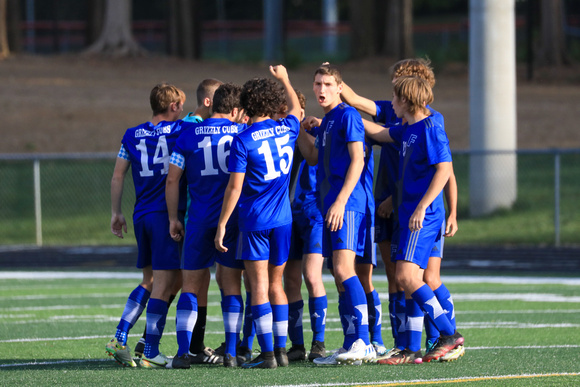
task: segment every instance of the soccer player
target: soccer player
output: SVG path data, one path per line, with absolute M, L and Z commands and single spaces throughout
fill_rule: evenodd
M 289 308 L 288 335 L 293 345 L 288 352 L 289 362 L 306 360 L 306 349 L 304 345 L 304 335 L 302 321 L 304 306 L 301 290 L 302 280 L 302 273 L 309 294 L 308 305 L 312 330 L 313 334 L 311 348 L 307 359 L 311 361 L 326 355 L 326 351 L 324 342 L 327 305 L 326 293 L 322 279 L 322 269 L 324 262 L 322 254 L 322 234 L 323 220 L 318 206 L 319 196 L 316 187 L 317 166 L 309 166 L 303 158 L 293 168 L 297 167 L 297 173 L 291 184 L 294 188 L 292 203 L 292 240 L 289 257 L 284 273 L 284 288 L 288 298 Z M 301 92 L 296 91 L 300 102 L 301 112 L 300 121 L 304 119 L 305 114 L 306 98 Z M 293 159 L 298 160 L 299 151 Z M 285 112 L 276 116 L 287 116 Z
M 252 124 L 233 139 L 229 164 L 230 178 L 226 191 L 215 238 L 216 249 L 223 252 L 229 250 L 224 244 L 227 223 L 235 208 L 239 205 L 239 225 L 241 233 L 241 256 L 251 285 L 252 311 L 258 340 L 262 353 L 250 362 L 242 364 L 243 368 L 274 368 L 288 365 L 286 346 L 288 319 L 288 301 L 282 286 L 282 278 L 289 251 L 292 217 L 288 190 L 294 145 L 300 129 L 300 106 L 284 65 L 270 66 L 270 73 L 283 85 L 283 91 L 273 79 L 257 78 L 244 83 L 241 99 L 243 107 L 251 118 Z M 285 100 L 288 104 L 288 117 L 278 121 L 271 119 Z
M 127 344 L 127 335 L 147 305 L 147 329 L 146 342 L 141 364 L 145 367 L 165 367 L 167 359 L 158 349 L 160 338 L 164 328 L 170 295 L 177 292 L 176 288 L 181 286 L 179 279 L 180 259 L 180 245 L 172 239 L 167 231 L 169 226 L 165 196 L 165 186 L 170 154 L 177 138 L 181 134 L 183 122 L 178 119 L 183 110 L 186 97 L 183 91 L 170 84 L 157 84 L 150 93 L 150 103 L 153 113 L 151 121 L 127 130 L 122 140 L 121 148 L 118 154 L 111 184 L 111 198 L 112 208 L 111 229 L 114 235 L 122 238 L 127 231 L 127 225 L 121 209 L 121 201 L 125 176 L 131 166 L 136 195 L 133 218 L 138 250 L 138 258 L 137 267 L 143 269 L 143 281 L 130 295 L 114 338 L 106 346 L 106 351 L 124 366 L 136 367 Z M 184 213 L 186 204 L 184 199 L 178 205 L 178 210 Z
M 406 295 L 407 329 L 413 331 L 407 333 L 408 341 L 404 350 L 391 358 L 379 361 L 388 364 L 417 363 L 439 359 L 451 350 L 463 344 L 464 340 L 445 313 L 433 290 L 424 282 L 422 272 L 427 266 L 432 249 L 436 242 L 441 237 L 445 216 L 445 209 L 443 203 L 443 190 L 452 173 L 451 155 L 448 140 L 441 122 L 434 119 L 430 111 L 425 107 L 433 101 L 432 91 L 428 82 L 418 77 L 402 76 L 394 81 L 392 107 L 397 117 L 406 119 L 403 125 L 386 128 L 365 120 L 365 129 L 371 137 L 384 142 L 395 141 L 402 144 L 399 161 L 399 173 L 401 188 L 400 204 L 398 208 L 400 237 L 397 255 L 395 278 L 398 284 L 403 287 Z M 420 350 L 423 312 L 431 318 L 441 334 L 434 349 L 422 358 Z
M 396 208 L 396 188 L 399 147 L 394 143 L 382 143 L 375 194 L 377 206 L 376 211 L 376 236 L 385 266 L 389 285 L 389 308 L 392 332 L 395 342 L 393 349 L 377 360 L 389 358 L 405 348 L 407 340 L 406 334 L 405 297 L 404 291 L 395 283 L 395 262 L 394 258 L 397 248 L 398 226 Z M 373 101 L 358 95 L 345 83 L 341 98 L 356 108 L 372 116 L 376 122 L 383 123 L 387 127 L 401 124 L 401 120 L 395 114 L 390 101 Z M 451 321 L 455 324 L 453 303 L 446 287 L 441 283 L 440 268 L 443 251 L 443 238 L 435 243 L 424 277 L 425 281 L 437 295 Z M 428 60 L 420 58 L 413 58 L 399 61 L 390 68 L 392 82 L 401 76 L 418 76 L 427 81 L 432 88 L 435 84 L 435 76 Z M 457 198 L 457 186 L 454 172 L 445 187 L 445 197 L 448 205 L 449 213 L 445 228 L 444 237 L 452 237 L 457 230 L 456 210 Z M 425 325 L 427 334 L 426 341 L 427 352 L 435 346 L 439 333 L 430 318 L 426 318 Z M 464 347 L 460 346 L 444 356 L 441 360 L 453 360 L 464 354 Z M 441 114 L 427 106 L 433 118 L 443 124 L 444 120 Z
M 223 82 L 213 78 L 207 78 L 199 83 L 196 91 L 197 107 L 194 112 L 189 112 L 182 121 L 197 123 L 201 122 L 211 116 L 212 112 L 212 103 L 214 94 L 216 90 Z
M 332 259 L 333 272 L 339 295 L 339 309 L 342 319 L 348 319 L 354 326 L 354 336 L 346 335 L 342 348 L 329 357 L 314 359 L 315 364 L 358 363 L 371 360 L 377 355 L 370 341 L 368 325 L 368 313 L 365 293 L 355 270 L 355 259 L 357 255 L 363 255 L 366 223 L 365 217 L 367 198 L 361 179 L 361 174 L 364 168 L 364 142 L 365 134 L 360 114 L 353 108 L 341 102 L 342 80 L 341 74 L 335 66 L 325 63 L 316 70 L 314 75 L 313 90 L 319 104 L 326 115 L 321 122 L 315 117 L 307 117 L 305 129 L 319 126 L 316 145 L 303 133 L 299 138 L 300 150 L 310 165 L 318 165 L 317 184 L 321 200 L 321 210 L 325 224 L 323 228 L 323 255 Z
M 228 224 L 224 243 L 230 251 L 220 254 L 215 248 L 213 242 L 222 200 L 229 177 L 227 169 L 227 160 L 232 140 L 243 126 L 237 124 L 243 114 L 240 103 L 241 87 L 230 83 L 219 85 L 214 95 L 212 109 L 212 116 L 201 123 L 194 124 L 178 139 L 171 157 L 166 189 L 166 196 L 169 219 L 169 233 L 174 240 L 180 242 L 184 237 L 184 250 L 182 266 L 183 281 L 182 290 L 177 306 L 176 324 L 178 351 L 172 362 L 172 368 L 190 369 L 192 354 L 189 353 L 193 328 L 197 319 L 197 294 L 207 294 L 209 284 L 204 280 L 209 274 L 209 269 L 215 262 L 219 264 L 223 290 L 222 307 L 226 337 L 226 354 L 224 365 L 230 367 L 236 367 L 236 349 L 243 310 L 241 291 L 241 273 L 243 269 L 243 263 L 235 258 L 238 233 L 237 212 L 232 216 Z M 187 223 L 185 229 L 178 215 L 179 185 L 184 172 L 186 177 L 189 193 L 191 199 Z

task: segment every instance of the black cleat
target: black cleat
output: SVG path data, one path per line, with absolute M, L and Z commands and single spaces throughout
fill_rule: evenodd
M 179 356 L 175 356 L 172 360 L 171 364 L 171 368 L 176 369 L 190 369 L 191 362 L 190 357 L 188 353 L 186 353 Z
M 312 344 L 311 350 L 308 356 L 308 361 L 312 361 L 317 358 L 324 357 L 326 357 L 326 351 L 324 342 L 314 340 Z
M 303 361 L 306 360 L 306 351 L 304 346 L 303 344 L 301 345 L 293 345 L 287 353 L 288 360 L 291 362 L 299 361 Z
M 277 362 L 274 356 L 274 352 L 273 351 L 269 352 L 263 352 L 258 356 L 252 360 L 241 365 L 241 367 L 246 369 L 255 368 L 269 369 L 273 369 L 277 368 Z

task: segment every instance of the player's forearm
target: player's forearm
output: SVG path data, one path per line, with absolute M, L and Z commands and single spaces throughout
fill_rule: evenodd
M 179 192 L 179 182 L 170 181 L 168 180 L 166 185 L 166 189 L 165 191 L 167 208 L 169 221 L 178 221 L 178 214 Z
M 300 151 L 307 163 L 311 166 L 315 166 L 318 162 L 318 150 L 314 143 L 314 137 L 305 132 L 305 130 L 301 129 L 300 133 L 297 140 Z
M 347 171 L 345 178 L 344 183 L 338 195 L 336 200 L 342 203 L 346 203 L 348 200 L 356 185 L 360 180 L 361 175 L 364 168 L 364 154 L 362 148 L 362 143 L 360 143 L 360 152 L 356 151 L 351 153 L 351 162 Z
M 365 130 L 366 135 L 371 138 L 375 141 L 380 143 L 393 142 L 389 132 L 389 128 L 382 126 L 370 121 L 363 118 L 363 122 Z
M 452 167 L 449 179 L 445 186 L 444 191 L 445 196 L 450 216 L 456 217 L 457 211 L 458 189 L 456 178 Z
M 449 179 L 452 169 L 451 162 L 443 162 L 435 165 L 436 171 L 430 184 L 426 192 L 417 207 L 419 208 L 426 209 L 435 199 L 442 191 L 447 183 Z
M 225 227 L 233 212 L 234 211 L 238 201 L 241 194 L 241 190 L 228 186 L 225 192 L 224 199 L 218 223 L 218 227 Z
M 376 116 L 376 104 L 371 100 L 361 96 L 355 93 L 353 89 L 345 83 L 343 83 L 343 89 L 341 95 L 342 100 L 353 107 L 360 111 L 372 116 Z
M 111 209 L 112 215 L 119 214 L 122 212 L 122 204 L 123 184 L 123 180 L 119 181 L 119 179 L 114 176 L 111 182 Z

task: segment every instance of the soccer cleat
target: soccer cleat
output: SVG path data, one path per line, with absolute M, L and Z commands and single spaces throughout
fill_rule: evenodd
M 376 358 L 376 354 L 373 344 L 366 345 L 362 339 L 357 339 L 351 346 L 349 350 L 346 352 L 339 354 L 336 359 L 339 364 L 351 364 L 358 360 L 366 362 L 371 361 Z
M 423 362 L 422 358 L 422 354 L 420 350 L 416 352 L 414 352 L 408 349 L 403 349 L 405 350 L 400 350 L 392 356 L 386 359 L 382 359 L 377 361 L 377 363 L 382 364 L 392 365 L 407 364 L 420 364 Z
M 311 349 L 308 358 L 309 361 L 313 361 L 318 358 L 325 357 L 326 357 L 326 350 L 324 342 L 318 341 L 316 340 L 312 342 L 312 344 Z
M 449 336 L 440 336 L 439 340 L 431 352 L 427 354 L 423 357 L 423 362 L 429 362 L 433 360 L 437 360 L 444 356 L 445 354 L 459 346 L 464 344 L 464 340 L 463 336 L 456 331 L 453 335 Z
M 245 346 L 239 346 L 237 349 L 237 358 L 238 364 L 241 364 L 252 360 L 252 350 L 249 348 Z
M 189 352 L 189 355 L 191 364 L 223 364 L 223 357 L 216 354 L 214 350 L 208 347 L 206 347 L 202 352 L 195 354 Z
M 223 362 L 223 363 L 225 367 L 230 368 L 235 368 L 238 366 L 237 357 L 238 356 L 232 356 L 232 355 L 228 353 L 224 355 Z
M 332 354 L 330 356 L 324 357 L 320 357 L 313 359 L 313 363 L 319 365 L 340 365 L 340 363 L 336 360 L 339 355 L 347 352 L 347 350 L 341 347 Z M 361 365 L 363 361 L 359 360 L 351 364 L 352 365 Z
M 131 355 L 130 349 L 126 344 L 125 346 L 121 345 L 116 338 L 112 338 L 106 345 L 106 351 L 109 356 L 113 356 L 116 361 L 120 364 L 124 366 L 131 367 L 135 367 L 137 366 Z
M 274 352 L 272 351 L 270 352 L 263 352 L 252 360 L 241 365 L 241 367 L 246 369 L 255 368 L 270 369 L 274 369 L 278 367 L 276 358 L 275 360 Z
M 275 348 L 274 351 L 275 358 L 278 366 L 281 367 L 287 367 L 289 364 L 289 360 L 287 355 L 286 348 L 282 347 L 278 348 Z
M 394 347 L 393 348 L 384 353 L 384 354 L 380 356 L 377 353 L 377 356 L 374 361 L 374 362 L 378 362 L 380 360 L 384 360 L 396 355 L 402 350 L 398 349 L 400 348 Z
M 145 346 L 145 338 L 142 337 L 135 346 L 134 353 L 136 357 L 141 358 L 143 355 L 144 350 Z
M 186 353 L 179 356 L 176 355 L 172 360 L 171 363 L 171 368 L 176 369 L 190 369 L 191 361 L 188 353 Z
M 306 360 L 306 351 L 304 345 L 293 345 L 287 353 L 288 360 L 289 362 L 302 361 Z
M 387 349 L 386 348 L 383 344 L 379 344 L 375 342 L 371 342 L 374 347 L 376 354 L 377 357 L 385 355 L 387 353 Z
M 217 347 L 214 351 L 214 352 L 216 355 L 224 357 L 226 353 L 226 343 L 224 342 L 222 342 L 219 347 Z
M 144 368 L 155 369 L 167 368 L 172 365 L 170 360 L 163 354 L 160 351 L 158 355 L 151 359 L 147 358 L 143 355 L 140 361 L 140 366 Z
M 439 359 L 442 362 L 446 362 L 453 361 L 458 359 L 465 354 L 465 347 L 462 345 L 460 345 L 455 348 L 446 353 L 446 354 Z

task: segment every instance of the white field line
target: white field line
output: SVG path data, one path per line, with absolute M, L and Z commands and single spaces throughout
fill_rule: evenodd
M 0 273 L 0 279 L 15 279 L 38 280 L 61 279 L 141 279 L 143 274 L 137 271 L 133 272 L 78 272 L 56 271 L 6 271 Z M 509 284 L 554 284 L 563 285 L 580 286 L 580 278 L 560 277 L 534 277 L 524 276 L 520 277 L 506 276 L 447 276 L 443 275 L 441 280 L 445 283 L 486 283 Z M 377 272 L 373 277 L 373 282 L 387 282 L 385 274 Z M 324 273 L 323 280 L 329 282 L 333 282 L 332 276 Z M 213 272 L 211 278 L 215 278 Z

